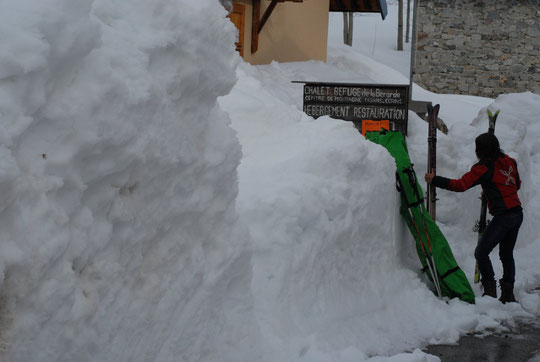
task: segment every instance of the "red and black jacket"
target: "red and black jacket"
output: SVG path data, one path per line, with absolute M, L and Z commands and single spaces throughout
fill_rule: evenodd
M 488 209 L 492 215 L 496 215 L 503 214 L 511 209 L 522 207 L 516 191 L 520 189 L 521 184 L 516 161 L 505 154 L 489 164 L 484 164 L 478 163 L 472 166 L 471 170 L 463 175 L 460 179 L 450 179 L 438 176 L 433 179 L 432 184 L 437 187 L 457 192 L 462 192 L 474 186 L 480 184 L 488 201 Z

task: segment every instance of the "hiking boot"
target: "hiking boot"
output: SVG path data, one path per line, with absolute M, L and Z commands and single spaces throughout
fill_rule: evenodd
M 509 283 L 505 282 L 501 279 L 499 281 L 501 289 L 501 297 L 498 299 L 504 304 L 508 302 L 517 302 L 513 293 L 513 287 L 514 287 L 513 283 Z
M 482 296 L 489 296 L 497 299 L 496 284 L 495 280 L 482 280 L 483 293 Z

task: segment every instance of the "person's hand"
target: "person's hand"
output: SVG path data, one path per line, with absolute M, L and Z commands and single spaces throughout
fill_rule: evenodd
M 426 173 L 424 177 L 426 182 L 430 184 L 431 184 L 432 181 L 435 176 L 435 174 L 433 173 Z

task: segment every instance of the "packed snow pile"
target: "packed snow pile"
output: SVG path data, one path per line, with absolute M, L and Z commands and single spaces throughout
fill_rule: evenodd
M 223 7 L 214 0 L 107 1 L 65 0 L 24 0 L 0 2 L 0 186 L 1 283 L 0 328 L 3 361 L 138 361 L 183 359 L 192 361 L 211 358 L 217 349 L 223 357 L 233 341 L 235 356 L 241 356 L 239 341 L 248 333 L 250 263 L 246 229 L 238 226 L 235 204 L 237 193 L 237 171 L 242 151 L 226 116 L 215 103 L 218 96 L 227 94 L 236 81 L 234 70 L 239 59 L 234 50 L 234 31 Z
M 315 120 L 302 113 L 302 85 L 290 80 L 331 81 L 354 83 L 405 83 L 406 79 L 400 74 L 345 47 L 331 48 L 328 63 L 310 62 L 252 66 L 242 63 L 238 70 L 239 80 L 230 95 L 220 99 L 220 104 L 230 114 L 244 151 L 239 171 L 240 190 L 238 208 L 242 218 L 249 226 L 253 243 L 253 289 L 256 315 L 267 346 L 264 355 L 270 360 L 346 361 L 363 360 L 375 355 L 392 355 L 427 343 L 454 343 L 463 333 L 501 327 L 501 321 L 538 314 L 540 303 L 537 294 L 524 292 L 540 280 L 537 269 L 525 265 L 535 260 L 525 256 L 539 247 L 537 238 L 530 231 L 535 216 L 530 216 L 522 231 L 524 242 L 519 243 L 518 260 L 527 270 L 519 270 L 521 299 L 529 301 L 527 310 L 514 306 L 499 310 L 502 304 L 482 297 L 474 307 L 457 300 L 440 301 L 428 288 L 414 249 L 414 242 L 399 215 L 393 160 L 384 148 L 365 140 L 351 123 L 324 117 Z M 518 159 L 523 170 L 524 186 L 522 191 L 526 212 L 539 216 L 529 191 L 536 189 L 530 173 L 539 167 L 531 162 L 527 154 L 537 147 L 535 136 L 522 146 L 518 145 L 520 134 L 506 131 L 513 128 L 527 129 L 534 126 L 534 116 L 540 107 L 539 96 L 534 94 L 510 95 L 496 100 L 468 97 L 459 100 L 441 97 L 422 91 L 421 96 L 440 104 L 451 129 L 449 136 L 440 134 L 439 147 L 441 174 L 457 177 L 474 163 L 474 137 L 487 130 L 487 107 L 501 109 L 501 143 L 516 151 L 509 153 Z M 479 212 L 479 190 L 471 190 L 469 194 L 439 193 L 441 228 L 446 233 L 460 266 L 472 278 L 475 263 L 472 255 L 477 240 L 472 228 Z M 408 141 L 411 154 L 419 179 L 426 170 L 427 152 L 427 123 L 410 111 Z M 427 356 L 418 353 L 400 354 L 397 360 L 423 361 Z M 452 102 L 471 106 L 451 109 Z M 500 266 L 494 256 L 494 264 L 500 275 Z M 481 295 L 480 287 L 474 285 L 477 295 Z
M 487 129 L 486 109 L 501 109 L 497 129 L 503 149 L 518 160 L 523 182 L 525 221 L 517 244 L 517 304 L 503 305 L 490 297 L 478 298 L 476 305 L 436 298 L 419 268 L 413 241 L 399 215 L 393 158 L 381 147 L 365 140 L 350 123 L 325 117 L 315 120 L 302 113 L 302 86 L 291 80 L 408 84 L 407 76 L 345 46 L 330 47 L 328 63 L 310 62 L 253 66 L 241 62 L 234 50 L 234 28 L 219 1 L 212 0 L 23 0 L 0 2 L 0 246 L 0 359 L 8 361 L 304 361 L 316 362 L 389 361 L 437 361 L 419 349 L 430 343 L 456 342 L 463 333 L 504 329 L 503 322 L 540 315 L 540 297 L 529 290 L 540 283 L 537 259 L 540 249 L 537 221 L 540 217 L 537 191 L 540 174 L 540 131 L 536 119 L 540 111 L 540 96 L 532 93 L 505 95 L 495 99 L 432 94 L 415 87 L 415 98 L 441 104 L 441 115 L 451 130 L 439 138 L 439 175 L 458 176 L 474 162 L 473 138 Z M 476 236 L 471 230 L 479 209 L 479 189 L 460 194 L 439 191 L 438 220 L 464 272 L 472 278 Z M 418 176 L 425 172 L 427 124 L 410 111 L 408 145 Z M 496 273 L 502 269 L 493 256 Z

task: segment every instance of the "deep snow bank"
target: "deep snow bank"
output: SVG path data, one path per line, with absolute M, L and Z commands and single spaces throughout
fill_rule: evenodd
M 423 91 L 420 99 L 441 103 L 445 119 L 450 127 L 450 135 L 439 134 L 439 165 L 441 174 L 457 177 L 474 163 L 473 139 L 487 128 L 486 107 L 501 109 L 501 141 L 518 159 L 526 185 L 522 191 L 526 212 L 530 215 L 518 244 L 518 293 L 524 305 L 503 305 L 490 298 L 479 298 L 475 306 L 454 299 L 446 303 L 437 299 L 421 279 L 413 240 L 398 214 L 398 197 L 394 184 L 395 164 L 384 148 L 365 140 L 349 123 L 324 117 L 314 120 L 302 113 L 302 85 L 290 82 L 296 80 L 378 83 L 406 83 L 401 74 L 345 47 L 331 48 L 327 63 L 313 62 L 274 64 L 254 67 L 243 63 L 238 70 L 239 80 L 229 95 L 220 99 L 220 104 L 229 113 L 243 148 L 243 157 L 239 170 L 238 211 L 250 229 L 253 243 L 253 290 L 256 318 L 261 329 L 264 360 L 351 361 L 363 360 L 375 355 L 388 356 L 430 343 L 455 343 L 466 332 L 482 332 L 489 328 L 503 328 L 502 323 L 517 317 L 529 317 L 539 314 L 540 301 L 537 295 L 526 290 L 540 282 L 534 256 L 540 248 L 539 240 L 528 230 L 538 214 L 530 191 L 536 187 L 531 178 L 540 168 L 529 155 L 537 155 L 535 113 L 538 109 L 537 95 L 525 94 L 501 97 L 495 101 L 483 98 L 436 95 Z M 477 240 L 472 228 L 479 212 L 479 189 L 460 194 L 440 190 L 439 224 L 451 245 L 459 265 L 471 279 L 474 267 L 473 251 Z M 427 123 L 410 111 L 408 146 L 420 180 L 426 169 Z M 431 358 L 416 351 L 387 358 L 398 361 L 420 361 Z M 523 146 L 516 141 L 529 133 Z M 493 259 L 496 270 L 501 271 L 495 254 Z M 481 295 L 478 285 L 473 285 L 477 295 Z
M 291 80 L 351 79 L 372 84 L 369 70 L 379 67 L 361 67 L 363 56 L 334 51 L 328 64 L 313 62 L 252 67 L 244 63 L 238 70 L 239 80 L 231 94 L 220 99 L 220 104 L 231 115 L 233 126 L 238 132 L 244 155 L 239 170 L 240 189 L 238 207 L 241 216 L 249 226 L 253 242 L 253 290 L 256 317 L 261 329 L 265 361 L 304 359 L 310 361 L 346 361 L 363 360 L 375 355 L 392 355 L 422 344 L 426 339 L 455 340 L 460 332 L 476 325 L 472 306 L 452 300 L 450 309 L 431 293 L 416 273 L 420 266 L 411 240 L 398 212 L 398 195 L 395 189 L 395 163 L 385 149 L 366 140 L 349 123 L 324 117 L 314 120 L 301 112 L 302 85 L 291 84 Z M 427 357 L 419 353 L 399 356 L 401 361 L 420 361 Z M 427 309 L 431 318 L 422 318 Z M 351 64 L 356 72 L 351 72 L 347 64 Z M 444 323 L 448 328 L 439 328 Z
M 214 0 L 135 0 L 24 0 L 0 2 L 0 165 L 1 315 L 0 336 L 4 349 L 2 358 L 11 361 L 71 361 L 224 360 L 233 343 L 235 357 L 247 331 L 243 329 L 250 314 L 249 284 L 250 276 L 249 254 L 244 247 L 248 235 L 238 226 L 235 205 L 240 147 L 226 116 L 216 105 L 216 97 L 228 93 L 235 81 L 234 69 L 238 60 L 233 48 L 234 32 L 222 6 Z M 246 345 L 239 355 L 250 353 Z
M 540 95 L 527 92 L 526 93 L 501 95 L 487 107 L 482 107 L 477 116 L 469 121 L 452 122 L 448 137 L 443 136 L 441 141 L 445 151 L 441 155 L 441 175 L 445 174 L 458 176 L 467 171 L 475 161 L 474 150 L 474 140 L 478 134 L 486 132 L 488 123 L 486 110 L 500 110 L 495 132 L 504 151 L 517 160 L 523 188 L 518 192 L 524 208 L 524 221 L 520 231 L 516 247 L 517 271 L 517 284 L 524 289 L 535 287 L 540 275 L 538 268 L 532 265 L 538 262 L 531 258 L 539 246 L 537 221 L 540 217 L 540 196 L 537 191 L 540 186 L 540 145 L 538 117 L 540 110 Z M 475 196 L 481 191 L 476 190 L 461 194 L 440 192 L 442 209 L 440 222 L 457 232 L 459 225 L 472 225 L 471 220 L 478 218 L 478 201 Z M 473 236 L 472 227 L 460 232 L 468 238 Z M 495 267 L 500 274 L 500 264 L 495 253 L 493 258 Z M 461 214 L 454 210 L 462 210 Z

